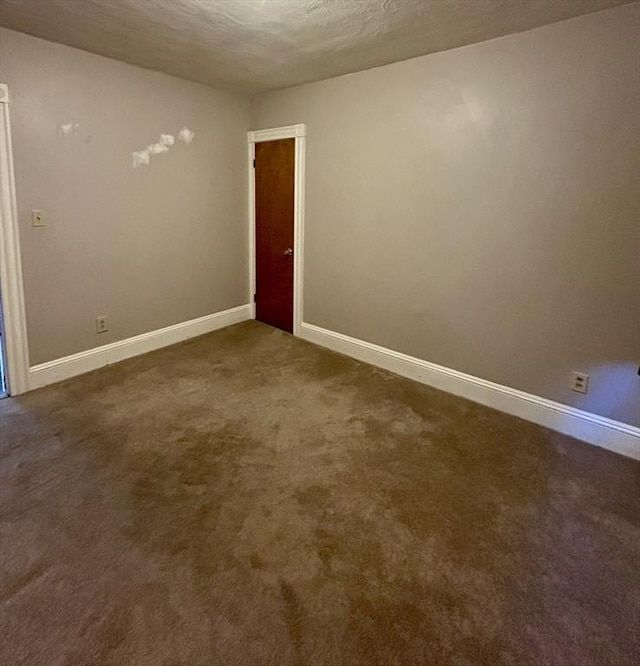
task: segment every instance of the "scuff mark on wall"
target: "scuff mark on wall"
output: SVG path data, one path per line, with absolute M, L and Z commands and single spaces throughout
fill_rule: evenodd
M 195 135 L 193 131 L 186 127 L 184 127 L 179 131 L 178 138 L 179 140 L 187 144 L 192 142 Z
M 65 136 L 69 136 L 75 134 L 80 126 L 78 123 L 64 123 L 59 126 L 59 133 Z
M 143 150 L 132 152 L 131 155 L 134 169 L 142 165 L 149 165 L 151 156 L 168 152 L 171 146 L 175 145 L 175 136 L 172 134 L 161 134 L 158 141 L 150 144 Z M 178 139 L 183 143 L 188 144 L 192 142 L 196 133 L 184 126 L 179 132 Z
M 132 158 L 133 167 L 136 168 L 143 165 L 149 165 L 150 161 L 150 156 L 149 151 L 146 149 L 141 151 L 136 151 L 131 154 Z
M 169 148 L 168 146 L 159 142 L 151 144 L 147 147 L 148 152 L 152 155 L 156 155 L 160 154 L 164 152 L 168 152 Z

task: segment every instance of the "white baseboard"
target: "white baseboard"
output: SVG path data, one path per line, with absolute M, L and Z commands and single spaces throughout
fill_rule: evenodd
M 422 383 L 541 425 L 591 444 L 640 460 L 640 428 L 635 427 L 587 412 L 438 365 L 370 343 L 303 322 L 301 326 L 301 338 Z
M 251 318 L 251 306 L 247 304 L 177 324 L 58 359 L 33 366 L 29 370 L 29 390 L 31 390 L 91 371 L 110 364 L 114 363 L 198 336 Z

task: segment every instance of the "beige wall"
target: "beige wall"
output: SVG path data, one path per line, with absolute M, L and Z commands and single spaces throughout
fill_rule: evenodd
M 254 129 L 304 122 L 308 127 L 304 318 L 307 322 L 392 348 L 448 367 L 640 426 L 640 267 L 640 110 L 640 4 L 636 3 L 516 35 L 331 80 L 264 95 L 255 100 Z M 567 388 L 573 369 L 591 374 L 591 391 L 584 397 Z
M 31 365 L 246 303 L 247 299 L 246 131 L 249 125 L 249 104 L 247 99 L 7 30 L 0 30 L 0 81 L 9 84 L 18 207 L 25 285 Z M 196 132 L 191 145 L 176 142 L 169 152 L 152 158 L 150 165 L 133 169 L 131 153 L 157 141 L 161 132 L 176 135 L 184 125 Z M 45 209 L 48 227 L 41 229 L 30 227 L 31 209 Z M 95 318 L 99 315 L 108 315 L 111 332 L 96 335 Z M 78 124 L 71 135 L 63 135 L 60 125 Z

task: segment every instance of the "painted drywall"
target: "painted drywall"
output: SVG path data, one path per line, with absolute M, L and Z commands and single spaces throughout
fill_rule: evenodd
M 246 132 L 250 123 L 248 99 L 7 30 L 0 30 L 0 81 L 9 84 L 16 183 L 31 366 L 43 362 L 247 303 Z M 31 227 L 31 210 L 44 210 L 46 227 Z M 100 315 L 108 316 L 110 332 L 97 334 L 95 319 Z M 133 153 L 147 151 L 148 164 L 134 165 Z
M 254 129 L 305 122 L 307 131 L 304 321 L 470 374 L 634 425 L 640 425 L 640 246 L 640 66 L 640 3 L 636 3 L 507 37 L 335 79 L 259 96 L 254 101 Z M 573 370 L 590 374 L 590 392 L 583 396 L 568 388 Z

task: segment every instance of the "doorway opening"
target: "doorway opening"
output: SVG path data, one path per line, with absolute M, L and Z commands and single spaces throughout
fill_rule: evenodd
M 255 219 L 256 258 L 255 319 L 290 333 L 293 332 L 294 187 L 294 171 L 295 139 L 279 139 L 256 144 L 254 161 L 255 179 Z
M 304 189 L 305 125 L 291 126 L 248 133 L 249 155 L 249 180 L 250 298 L 253 318 L 299 336 L 302 314 Z

